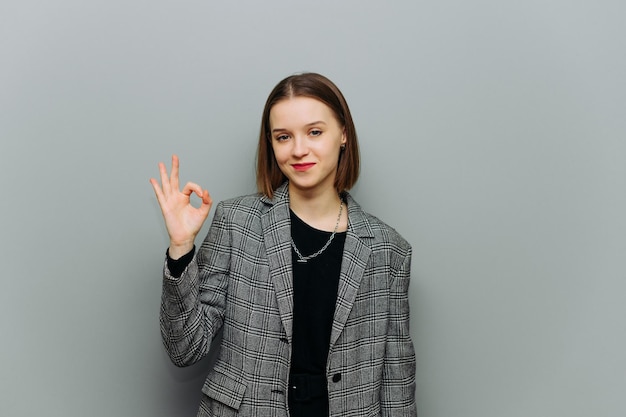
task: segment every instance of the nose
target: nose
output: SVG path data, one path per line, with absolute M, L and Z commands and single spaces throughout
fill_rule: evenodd
M 294 139 L 294 145 L 292 151 L 292 152 L 295 157 L 300 158 L 305 156 L 309 153 L 309 149 L 308 145 L 307 140 L 306 138 L 298 135 Z

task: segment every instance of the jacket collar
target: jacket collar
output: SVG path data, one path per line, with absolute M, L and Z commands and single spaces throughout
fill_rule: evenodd
M 343 196 L 348 208 L 348 222 L 349 220 L 348 230 L 353 232 L 357 236 L 363 238 L 370 238 L 374 236 L 366 214 L 360 206 L 348 192 L 344 192 Z M 269 211 L 274 210 L 280 210 L 286 208 L 289 212 L 289 201 L 288 180 L 276 189 L 272 198 L 262 195 L 260 200 L 267 205 Z

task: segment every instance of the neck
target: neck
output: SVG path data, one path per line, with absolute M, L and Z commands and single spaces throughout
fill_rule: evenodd
M 334 230 L 339 212 L 341 201 L 337 191 L 333 188 L 320 193 L 310 192 L 304 192 L 290 188 L 290 208 L 297 216 L 311 226 L 323 230 L 330 231 Z M 345 231 L 347 227 L 347 211 L 344 206 L 342 217 L 340 224 L 339 231 Z

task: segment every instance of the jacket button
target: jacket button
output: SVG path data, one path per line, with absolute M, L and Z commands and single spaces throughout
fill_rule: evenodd
M 336 383 L 340 381 L 341 379 L 341 373 L 337 373 L 333 375 L 332 380 L 332 381 Z

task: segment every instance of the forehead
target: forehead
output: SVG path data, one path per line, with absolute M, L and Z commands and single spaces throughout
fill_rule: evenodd
M 318 121 L 322 121 L 328 124 L 336 122 L 335 114 L 329 106 L 319 100 L 308 97 L 297 96 L 280 100 L 270 109 L 269 120 L 271 126 L 283 128 L 292 127 Z

